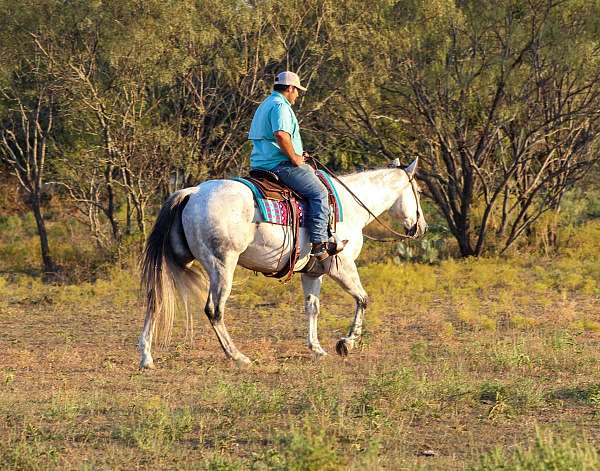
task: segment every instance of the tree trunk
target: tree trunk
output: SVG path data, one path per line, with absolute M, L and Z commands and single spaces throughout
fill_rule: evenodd
M 111 225 L 112 231 L 113 240 L 118 244 L 121 238 L 120 230 L 118 222 L 115 216 L 115 198 L 113 186 L 113 175 L 114 167 L 112 164 L 108 164 L 105 170 L 105 175 L 107 190 L 107 206 L 105 209 L 105 213 Z
M 57 272 L 57 268 L 51 257 L 45 223 L 41 209 L 40 199 L 39 195 L 31 195 L 31 207 L 36 221 L 37 229 L 40 240 L 40 244 L 43 267 L 45 277 L 51 276 Z
M 125 232 L 127 236 L 131 235 L 132 231 L 132 206 L 131 197 L 128 193 L 126 201 L 126 227 Z
M 478 255 L 473 248 L 470 240 L 470 236 L 467 230 L 463 227 L 459 227 L 455 237 L 458 243 L 461 257 L 465 257 L 474 256 Z

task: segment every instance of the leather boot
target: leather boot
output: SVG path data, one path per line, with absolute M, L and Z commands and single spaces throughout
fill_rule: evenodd
M 323 261 L 329 257 L 329 254 L 327 248 L 327 242 L 322 242 L 318 243 L 313 243 L 312 246 L 311 252 L 311 256 L 315 257 L 318 261 Z

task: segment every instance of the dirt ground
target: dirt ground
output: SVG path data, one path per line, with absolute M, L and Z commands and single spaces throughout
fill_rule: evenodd
M 416 296 L 374 303 L 363 344 L 344 360 L 335 354 L 334 344 L 350 324 L 353 302 L 331 284 L 324 292 L 320 329 L 321 344 L 331 355 L 316 361 L 305 347 L 306 326 L 298 280 L 284 287 L 245 273 L 238 278 L 226 317 L 233 339 L 254 364 L 242 370 L 226 360 L 207 321 L 198 314 L 194 342 L 186 341 L 180 321 L 171 347 L 155 350 L 156 370 L 139 372 L 136 344 L 142 321 L 142 308 L 128 285 L 118 280 L 101 286 L 59 287 L 4 283 L 0 311 L 0 469 L 459 469 L 479 466 L 481 456 L 495 451 L 505 457 L 531 446 L 537 435 L 573 438 L 594 448 L 600 448 L 600 336 L 594 329 L 581 328 L 581 318 L 594 327 L 600 316 L 595 296 L 558 294 L 527 310 L 538 323 L 504 322 L 500 315 L 491 329 L 464 314 L 456 316 L 451 294 L 423 289 Z M 480 295 L 480 299 L 499 299 L 498 287 Z M 477 302 L 479 315 L 488 310 L 484 301 Z

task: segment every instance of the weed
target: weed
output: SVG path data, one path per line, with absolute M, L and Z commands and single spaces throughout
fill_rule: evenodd
M 221 381 L 217 383 L 213 389 L 209 392 L 209 396 L 213 398 L 233 413 L 240 415 L 249 416 L 280 412 L 285 402 L 285 398 L 281 389 L 276 387 L 269 388 L 260 383 L 242 380 L 236 383 Z
M 538 325 L 539 321 L 533 317 L 529 317 L 517 314 L 515 314 L 510 317 L 510 323 L 512 327 L 519 329 L 529 329 L 534 327 Z
M 428 359 L 429 355 L 428 354 L 428 346 L 427 342 L 421 341 L 416 341 L 411 347 L 410 352 L 410 356 L 412 360 L 416 363 L 425 363 Z
M 243 463 L 238 460 L 231 459 L 227 457 L 221 455 L 217 455 L 212 457 L 204 463 L 202 468 L 206 471 L 240 471 L 244 469 Z
M 592 384 L 585 386 L 570 387 L 557 389 L 550 394 L 550 398 L 567 401 L 574 401 L 585 402 L 590 404 L 596 406 L 600 397 L 600 383 L 592 383 Z
M 530 366 L 532 363 L 531 355 L 526 351 L 524 341 L 521 337 L 520 339 L 507 342 L 499 342 L 494 345 L 491 350 L 491 359 L 495 365 L 501 368 L 509 368 L 526 366 Z
M 62 395 L 58 395 L 53 397 L 50 405 L 43 414 L 44 419 L 59 421 L 71 421 L 75 418 L 80 415 L 82 407 L 80 403 L 76 400 Z
M 576 345 L 576 341 L 571 332 L 564 330 L 559 330 L 551 333 L 547 338 L 546 342 L 555 350 L 560 351 L 568 349 L 572 349 Z
M 8 440 L 0 442 L 0 467 L 5 470 L 32 470 L 47 469 L 48 465 L 57 466 L 60 458 L 60 450 L 54 446 L 44 443 L 43 438 L 36 433 L 33 437 L 29 434 L 25 432 L 18 436 L 10 436 Z
M 15 373 L 12 369 L 7 369 L 3 371 L 3 384 L 7 386 L 14 382 L 15 378 Z
M 576 331 L 582 331 L 596 333 L 600 333 L 600 323 L 589 319 L 580 319 L 570 324 L 570 328 Z
M 481 385 L 478 398 L 480 402 L 491 405 L 488 413 L 488 417 L 493 419 L 502 416 L 510 417 L 511 416 L 524 413 L 532 409 L 538 408 L 545 404 L 545 400 L 543 391 L 540 385 L 526 378 L 527 379 L 519 379 L 511 383 L 506 384 L 497 381 L 485 382 Z
M 366 417 L 371 428 L 377 429 L 391 424 L 393 419 L 404 412 L 421 413 L 430 407 L 431 394 L 432 390 L 426 377 L 421 381 L 417 380 L 413 371 L 407 368 L 397 369 L 372 375 L 366 385 L 356 394 L 353 403 L 354 413 L 361 417 Z
M 590 443 L 580 437 L 557 437 L 548 432 L 543 432 L 537 429 L 534 445 L 527 447 L 519 447 L 509 457 L 502 449 L 498 448 L 480 458 L 479 464 L 465 469 L 472 471 L 495 471 L 499 470 L 514 471 L 541 471 L 545 470 L 568 471 L 583 470 L 600 470 L 597 452 Z
M 464 302 L 458 307 L 456 315 L 459 320 L 466 326 L 478 330 L 487 330 L 492 331 L 496 329 L 496 321 L 481 313 L 479 304 L 476 300 L 472 300 L 468 303 Z
M 331 471 L 347 469 L 345 457 L 336 450 L 338 448 L 333 436 L 324 429 L 305 424 L 302 428 L 294 428 L 281 439 L 281 444 L 279 450 L 270 450 L 260 455 L 256 456 L 253 465 L 253 469 L 261 470 L 288 471 Z
M 135 409 L 134 422 L 131 426 L 121 426 L 114 435 L 130 444 L 134 445 L 144 451 L 152 453 L 159 453 L 169 449 L 176 441 L 181 440 L 184 435 L 192 431 L 194 423 L 194 419 L 189 408 L 171 410 L 159 400 L 155 399 L 143 407 Z

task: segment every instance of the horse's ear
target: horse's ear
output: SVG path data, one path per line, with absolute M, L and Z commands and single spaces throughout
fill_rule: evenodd
M 418 163 L 418 156 L 410 165 L 405 168 L 405 170 L 408 175 L 408 176 L 412 178 L 416 172 L 416 170 Z

